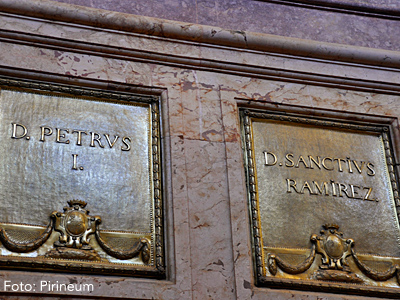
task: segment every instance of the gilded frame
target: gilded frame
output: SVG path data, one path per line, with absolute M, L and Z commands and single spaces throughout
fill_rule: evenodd
M 46 229 L 48 236 L 57 235 L 56 231 L 60 232 L 60 236 L 64 236 L 72 241 L 74 248 L 78 244 L 75 240 L 80 238 L 71 235 L 71 231 L 58 224 L 64 220 L 66 225 L 68 214 L 72 211 L 83 218 L 87 217 L 84 238 L 80 239 L 85 245 L 76 250 L 83 251 L 85 246 L 90 247 L 86 234 L 91 235 L 92 239 L 96 241 L 107 254 L 122 261 L 136 256 L 143 263 L 137 264 L 111 263 L 103 259 L 95 261 L 82 259 L 78 256 L 73 258 L 63 257 L 59 258 L 37 257 L 24 257 L 0 255 L 0 269 L 19 269 L 33 271 L 47 271 L 118 275 L 155 278 L 162 279 L 166 277 L 165 260 L 163 186 L 161 143 L 162 138 L 160 104 L 160 95 L 154 95 L 140 94 L 125 92 L 131 88 L 125 88 L 119 84 L 114 90 L 109 84 L 106 91 L 104 84 L 95 84 L 91 83 L 86 86 L 23 79 L 0 75 L 0 88 L 10 90 L 39 94 L 68 97 L 112 103 L 123 105 L 135 105 L 148 107 L 149 114 L 150 142 L 149 149 L 151 181 L 152 196 L 149 213 L 151 217 L 151 237 L 133 240 L 131 249 L 121 249 L 108 245 L 98 226 L 102 220 L 97 216 L 89 216 L 89 211 L 85 209 L 85 201 L 71 199 L 68 203 L 70 207 L 64 207 L 64 213 L 54 211 L 50 218 L 50 223 Z M 3 245 L 9 244 L 8 250 L 15 248 L 19 252 L 23 252 L 22 247 L 29 247 L 32 243 L 15 242 L 9 239 L 5 229 L 1 227 L 0 238 Z
M 260 104 L 260 110 L 255 103 L 256 108 L 240 107 L 240 118 L 247 191 L 249 207 L 249 215 L 251 228 L 252 250 L 253 262 L 256 285 L 262 287 L 307 290 L 326 292 L 343 293 L 385 297 L 399 297 L 399 289 L 391 287 L 358 285 L 353 283 L 348 283 L 337 281 L 308 280 L 298 279 L 292 276 L 285 278 L 279 278 L 273 277 L 279 269 L 290 274 L 298 274 L 311 265 L 312 261 L 319 259 L 321 255 L 318 242 L 324 239 L 324 234 L 319 236 L 315 235 L 311 237 L 315 243 L 307 259 L 302 264 L 292 265 L 277 257 L 266 253 L 263 242 L 260 209 L 259 204 L 256 166 L 253 141 L 252 124 L 253 120 L 266 120 L 296 124 L 303 124 L 325 128 L 355 131 L 368 132 L 382 136 L 385 156 L 391 184 L 397 218 L 400 219 L 400 200 L 398 186 L 398 175 L 392 140 L 393 130 L 392 125 L 386 121 L 371 123 L 366 122 L 362 117 L 354 117 L 349 122 L 348 117 L 338 118 L 338 113 L 329 112 L 325 114 L 321 112 L 307 114 L 306 109 L 299 113 L 300 109 L 289 106 L 269 109 Z M 368 277 L 378 281 L 383 281 L 387 278 L 397 279 L 400 289 L 400 272 L 399 259 L 392 260 L 392 268 L 384 272 L 375 271 L 361 262 L 362 255 L 357 256 L 353 248 L 354 240 L 348 239 L 347 241 L 343 240 L 344 244 L 349 243 L 347 251 L 342 258 L 350 257 L 360 271 Z M 335 224 L 325 224 L 325 234 L 331 232 L 337 235 L 341 234 Z M 325 258 L 329 259 L 327 254 Z

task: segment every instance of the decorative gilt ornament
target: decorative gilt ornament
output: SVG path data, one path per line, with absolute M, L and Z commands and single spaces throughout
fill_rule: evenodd
M 355 274 L 351 272 L 346 259 L 348 256 L 352 255 L 351 250 L 354 243 L 354 239 L 342 239 L 343 233 L 338 231 L 339 226 L 335 224 L 327 224 L 323 225 L 325 230 L 321 230 L 321 233 L 320 237 L 315 234 L 311 236 L 311 240 L 316 244 L 316 252 L 322 255 L 322 263 L 315 275 L 315 279 L 324 280 L 344 281 L 345 282 L 359 283 L 363 281 Z
M 311 236 L 311 240 L 316 242 L 317 248 L 317 252 L 322 255 L 322 265 L 319 267 L 322 269 L 337 269 L 341 270 L 345 267 L 346 269 L 348 265 L 346 261 L 346 257 L 351 255 L 351 247 L 355 240 L 349 239 L 342 239 L 343 234 L 342 232 L 338 232 L 339 226 L 335 224 L 326 224 L 322 226 L 326 229 L 321 231 L 321 236 L 313 235 Z
M 101 222 L 101 218 L 98 216 L 91 217 L 88 210 L 84 209 L 88 203 L 80 200 L 73 200 L 68 201 L 69 207 L 64 207 L 64 213 L 54 211 L 51 216 L 55 221 L 54 226 L 54 230 L 60 233 L 59 240 L 54 243 L 55 248 L 44 255 L 49 258 L 56 258 L 79 259 L 100 261 L 101 258 L 92 248 L 89 244 L 90 238 L 88 237 L 96 232 L 96 223 Z
M 275 254 L 268 254 L 267 265 L 270 274 L 274 276 L 278 273 L 278 267 L 284 272 L 290 274 L 298 274 L 303 273 L 309 269 L 313 264 L 317 253 L 321 255 L 321 263 L 317 271 L 313 274 L 311 279 L 330 281 L 353 283 L 363 283 L 363 279 L 351 271 L 347 260 L 348 256 L 352 258 L 359 269 L 364 275 L 376 281 L 385 281 L 390 279 L 395 275 L 400 286 L 400 266 L 396 264 L 392 264 L 389 269 L 383 272 L 379 272 L 371 269 L 358 258 L 355 252 L 354 247 L 355 243 L 353 239 L 342 239 L 343 233 L 338 231 L 339 226 L 335 224 L 326 224 L 322 227 L 326 230 L 321 230 L 320 235 L 313 234 L 310 239 L 312 243 L 312 248 L 309 256 L 301 263 L 297 265 L 292 265 L 284 261 Z
M 92 249 L 89 245 L 90 240 L 89 235 L 95 234 L 96 228 L 96 222 L 101 222 L 101 218 L 99 216 L 89 217 L 89 210 L 83 209 L 87 206 L 86 202 L 78 200 L 68 201 L 69 207 L 64 207 L 64 213 L 56 212 L 52 212 L 52 217 L 55 219 L 54 230 L 60 232 L 60 238 L 55 244 L 56 247 L 65 247 L 81 249 Z
M 71 200 L 68 207 L 64 207 L 64 213 L 54 211 L 50 216 L 50 222 L 45 231 L 39 237 L 32 241 L 26 242 L 16 242 L 11 240 L 3 228 L 0 229 L 0 240 L 4 247 L 12 252 L 25 253 L 35 251 L 46 242 L 54 231 L 61 233 L 58 240 L 54 244 L 54 248 L 47 252 L 44 256 L 46 258 L 71 259 L 98 261 L 108 261 L 103 258 L 94 250 L 90 244 L 90 236 L 94 234 L 99 245 L 104 252 L 113 257 L 123 260 L 129 259 L 140 256 L 145 264 L 149 264 L 151 247 L 149 239 L 143 237 L 132 241 L 132 245 L 130 249 L 126 250 L 117 249 L 109 245 L 101 236 L 99 226 L 102 221 L 100 216 L 89 216 L 89 210 L 85 209 L 87 203 L 80 200 Z

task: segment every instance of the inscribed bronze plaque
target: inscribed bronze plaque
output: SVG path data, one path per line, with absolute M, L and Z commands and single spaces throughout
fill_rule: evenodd
M 158 97 L 133 95 L 126 93 L 22 81 L 0 78 L 2 88 L 0 92 L 0 199 L 2 207 L 0 211 L 0 265 L 13 267 L 102 273 L 160 277 L 164 276 L 162 223 L 160 135 Z
M 399 203 L 397 183 L 391 146 L 389 127 L 384 125 L 359 124 L 323 119 L 316 119 L 293 115 L 243 110 L 242 115 L 243 137 L 253 238 L 256 275 L 259 285 L 315 289 L 316 287 L 330 291 L 371 293 L 392 295 L 399 292 L 400 236 L 397 211 Z

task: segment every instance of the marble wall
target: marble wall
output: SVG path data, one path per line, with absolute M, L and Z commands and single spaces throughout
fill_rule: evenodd
M 247 49 L 236 46 L 243 34 L 199 25 L 193 30 L 191 24 L 177 23 L 55 3 L 50 1 L 24 0 L 17 3 L 11 0 L 0 3 L 0 74 L 51 81 L 76 82 L 82 79 L 130 85 L 134 91 L 160 95 L 162 102 L 165 192 L 167 280 L 159 280 L 125 277 L 0 270 L 0 281 L 9 280 L 34 284 L 41 280 L 94 283 L 94 292 L 70 292 L 67 296 L 71 298 L 97 299 L 101 297 L 140 299 L 321 299 L 337 300 L 364 299 L 358 296 L 262 288 L 255 287 L 248 209 L 239 123 L 238 104 L 248 104 L 267 107 L 285 105 L 392 117 L 400 117 L 399 52 L 336 45 L 256 34 L 245 34 L 249 41 L 255 41 Z M 355 16 L 340 16 L 325 12 L 313 19 L 313 13 L 263 2 L 255 2 L 246 6 L 240 1 L 226 1 L 198 2 L 194 13 L 191 1 L 165 1 L 169 8 L 161 9 L 159 3 L 150 13 L 174 20 L 175 5 L 182 9 L 179 20 L 233 27 L 229 20 L 234 13 L 238 28 L 234 28 L 380 48 L 397 48 L 399 27 L 391 20 L 380 20 L 377 27 L 365 18 L 361 23 Z M 113 1 L 79 2 L 90 6 L 144 14 L 150 8 L 142 2 L 129 3 L 120 0 L 116 6 Z M 4 292 L 0 285 L 0 294 L 6 299 L 65 299 L 65 293 L 53 291 L 33 294 Z M 308 35 L 295 29 L 299 23 L 321 34 Z M 184 36 L 191 30 L 203 33 L 193 41 Z M 218 36 L 211 42 L 204 42 L 206 33 L 215 31 Z M 215 13 L 206 16 L 203 8 L 211 5 Z M 287 49 L 271 47 L 275 43 L 286 45 Z M 162 28 L 162 34 L 156 32 L 155 28 Z
M 392 50 L 400 49 L 400 28 L 399 24 L 400 18 L 400 4 L 396 1 L 387 0 L 377 1 L 308 1 L 228 0 L 142 0 L 137 1 L 123 0 L 116 1 L 100 0 L 56 0 L 60 2 L 132 14 L 166 19 L 198 24 L 216 26 L 231 30 L 259 32 L 283 36 L 320 41 Z M 329 9 L 333 5 L 351 4 L 354 9 Z M 312 5 L 303 5 L 300 3 L 307 3 Z

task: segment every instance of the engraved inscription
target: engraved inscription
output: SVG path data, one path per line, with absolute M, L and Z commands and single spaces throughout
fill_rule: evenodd
M 362 253 L 379 253 L 390 256 L 397 255 L 399 247 L 399 225 L 388 220 L 397 220 L 386 161 L 382 136 L 374 132 L 368 134 L 362 131 L 335 129 L 283 122 L 255 120 L 251 122 L 253 135 L 256 182 L 259 200 L 264 243 L 271 246 L 282 247 L 290 247 L 307 248 L 307 240 L 311 230 L 318 231 L 323 222 L 342 224 L 357 240 L 357 246 Z M 367 227 L 384 229 L 386 236 L 391 236 L 390 243 L 380 235 L 366 236 L 359 224 L 363 224 Z M 296 225 L 297 231 L 272 231 L 267 228 L 292 226 L 294 221 Z
M 110 139 L 110 134 L 102 134 L 95 132 L 85 130 L 58 128 L 54 128 L 47 126 L 40 126 L 39 130 L 33 132 L 37 134 L 37 140 L 41 142 L 51 142 L 52 140 L 57 143 L 68 144 L 72 141 L 72 143 L 78 146 L 86 146 L 100 148 L 104 148 L 106 144 L 111 150 L 114 146 L 124 152 L 131 150 L 131 144 L 132 140 L 130 136 L 125 136 L 120 139 L 120 135 L 115 135 Z M 29 131 L 28 127 L 20 123 L 11 123 L 12 126 L 11 131 L 11 139 L 19 139 L 34 140 L 28 134 Z M 78 166 L 77 161 L 78 154 L 72 154 L 73 160 L 72 170 L 84 170 L 84 166 Z M 53 139 L 52 138 L 54 131 L 55 133 Z M 119 145 L 115 144 L 120 141 Z
M 290 153 L 285 154 L 282 163 L 279 155 L 269 151 L 262 151 L 264 155 L 264 166 L 269 167 L 276 166 L 289 168 L 312 169 L 320 170 L 322 172 L 326 171 L 333 172 L 345 172 L 353 174 L 355 179 L 362 183 L 362 178 L 356 175 L 365 173 L 369 176 L 376 176 L 374 163 L 369 161 L 358 161 L 346 156 L 346 159 L 327 156 L 297 155 Z M 379 200 L 373 197 L 373 187 L 366 187 L 360 184 L 336 182 L 332 178 L 326 181 L 322 181 L 311 179 L 306 180 L 298 178 L 294 179 L 290 178 L 285 178 L 286 184 L 282 182 L 283 189 L 286 187 L 286 192 L 290 193 L 294 192 L 300 194 L 308 193 L 310 195 L 320 195 L 338 197 L 346 197 L 352 199 L 374 201 L 378 202 Z
M 287 193 L 295 192 L 299 194 L 304 194 L 307 190 L 310 195 L 321 195 L 337 197 L 342 197 L 346 196 L 347 198 L 363 200 L 374 201 L 378 202 L 378 199 L 371 199 L 372 189 L 371 187 L 364 187 L 356 185 L 350 184 L 338 183 L 332 180 L 329 182 L 321 182 L 313 181 L 312 180 L 310 184 L 308 181 L 300 182 L 299 183 L 292 179 L 286 179 L 287 189 Z
M 73 158 L 73 163 L 72 170 L 82 170 L 80 171 L 84 170 L 84 167 L 83 166 L 79 166 L 78 168 L 77 161 L 78 154 L 72 154 Z
M 3 142 L 0 146 L 2 161 L 0 165 L 0 197 L 3 203 L 0 221 L 15 223 L 21 222 L 43 226 L 47 225 L 46 220 L 49 214 L 63 206 L 66 199 L 90 199 L 92 213 L 105 216 L 107 221 L 101 226 L 106 230 L 121 230 L 133 232 L 149 232 L 152 225 L 150 212 L 152 205 L 152 176 L 151 165 L 153 157 L 152 134 L 153 118 L 152 105 L 133 102 L 124 104 L 104 101 L 91 100 L 46 94 L 40 94 L 2 89 L 0 95 L 0 108 L 2 115 L 0 126 L 0 136 Z M 41 199 L 51 199 L 49 204 L 45 210 L 26 204 L 22 205 L 27 209 L 19 210 L 20 205 Z M 124 206 L 123 212 L 117 209 Z M 91 205 L 94 200 L 97 205 Z
M 85 145 L 83 146 L 97 147 L 104 148 L 106 144 L 112 149 L 120 139 L 120 141 L 119 149 L 123 151 L 128 151 L 132 148 L 130 145 L 132 140 L 131 137 L 125 136 L 121 138 L 121 140 L 119 135 L 115 135 L 111 140 L 109 134 L 102 134 L 95 132 L 83 130 L 59 128 L 55 128 L 55 138 L 52 140 L 57 143 L 70 144 L 70 140 L 77 145 L 80 146 Z M 28 129 L 25 125 L 17 123 L 11 123 L 12 129 L 11 138 L 16 139 L 26 138 L 28 140 L 31 138 L 28 135 Z M 53 128 L 48 126 L 41 126 L 37 133 L 38 140 L 42 142 L 47 142 L 51 139 L 46 137 L 52 137 L 54 132 Z M 86 135 L 90 136 L 87 139 L 82 137 Z M 72 134 L 77 133 L 74 135 Z
M 31 137 L 27 136 L 28 131 L 26 127 L 24 125 L 15 123 L 12 123 L 12 133 L 11 138 L 16 139 L 20 139 L 25 137 L 28 141 L 29 139 Z

